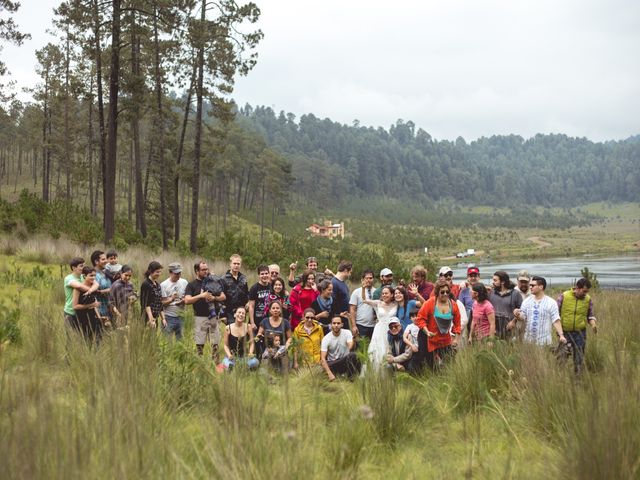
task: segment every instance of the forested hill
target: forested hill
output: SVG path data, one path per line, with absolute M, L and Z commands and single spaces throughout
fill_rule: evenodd
M 296 191 L 338 199 L 343 195 L 412 198 L 428 204 L 435 200 L 450 199 L 467 204 L 511 205 L 573 206 L 593 201 L 640 201 L 640 143 L 631 138 L 624 141 L 596 143 L 584 138 L 573 138 L 562 134 L 540 135 L 528 139 L 515 135 L 484 137 L 468 143 L 460 136 L 455 142 L 434 139 L 422 129 L 416 130 L 413 122 L 399 120 L 388 129 L 359 126 L 357 121 L 351 126 L 305 114 L 297 122 L 294 114 L 276 113 L 270 107 L 252 107 L 248 105 L 240 109 L 240 122 L 262 134 L 269 146 L 280 151 L 292 162 Z

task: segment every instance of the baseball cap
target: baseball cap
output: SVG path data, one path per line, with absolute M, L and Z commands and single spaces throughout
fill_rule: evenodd
M 451 273 L 453 272 L 451 268 L 448 266 L 444 266 L 440 268 L 439 272 L 439 276 L 443 276 L 449 273 Z
M 474 266 L 469 266 L 467 270 L 467 275 L 474 274 L 479 274 L 479 271 L 478 267 Z
M 181 273 L 183 269 L 180 263 L 175 262 L 169 264 L 168 267 L 169 272 L 176 273 Z
M 394 323 L 400 324 L 401 323 L 398 317 L 391 317 L 389 321 L 389 325 L 393 324 Z
M 384 276 L 393 275 L 393 272 L 388 268 L 383 268 L 380 272 L 380 276 Z
M 530 276 L 527 270 L 522 270 L 518 272 L 517 278 L 520 282 L 520 280 L 530 281 Z

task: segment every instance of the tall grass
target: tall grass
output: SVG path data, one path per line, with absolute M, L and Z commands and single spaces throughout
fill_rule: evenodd
M 638 350 L 640 335 L 634 317 L 639 296 L 605 291 L 595 297 L 601 332 L 588 338 L 587 372 L 576 380 L 570 363 L 561 368 L 547 349 L 501 342 L 463 349 L 444 371 L 415 378 L 405 375 L 368 375 L 352 383 L 345 380 L 329 383 L 322 371 L 308 370 L 282 378 L 268 371 L 217 373 L 209 358 L 195 355 L 188 325 L 184 343 L 174 342 L 133 322 L 129 331 L 109 334 L 97 349 L 63 329 L 61 287 L 45 288 L 35 284 L 22 290 L 20 299 L 8 299 L 19 312 L 20 344 L 9 343 L 0 352 L 0 435 L 3 447 L 0 478 L 14 479 L 67 478 L 320 478 L 538 478 L 546 476 L 565 478 L 639 478 L 640 431 L 634 422 L 640 407 L 640 370 Z

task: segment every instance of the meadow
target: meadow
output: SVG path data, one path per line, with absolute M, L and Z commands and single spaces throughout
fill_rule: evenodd
M 62 322 L 63 292 L 61 278 L 67 271 L 43 261 L 66 253 L 64 241 L 54 246 L 43 241 L 39 245 L 28 242 L 11 254 L 6 242 L 0 261 L 0 278 L 5 290 L 0 311 L 0 433 L 4 449 L 0 477 L 5 479 L 76 478 L 322 478 L 568 478 L 638 478 L 640 474 L 640 431 L 635 424 L 640 407 L 640 325 L 635 319 L 640 297 L 637 293 L 599 292 L 594 295 L 601 331 L 588 337 L 587 372 L 577 380 L 570 364 L 561 368 L 547 349 L 501 342 L 462 349 L 448 369 L 419 377 L 368 375 L 352 383 L 344 380 L 329 384 L 321 370 L 304 370 L 283 378 L 268 371 L 217 374 L 211 360 L 195 355 L 191 335 L 191 313 L 186 318 L 186 340 L 180 344 L 134 324 L 129 332 L 113 332 L 94 350 L 80 339 L 66 334 Z M 142 268 L 144 251 L 128 254 Z

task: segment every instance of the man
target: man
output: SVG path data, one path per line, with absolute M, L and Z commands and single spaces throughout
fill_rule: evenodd
M 194 266 L 194 270 L 196 278 L 186 286 L 185 291 L 184 303 L 187 305 L 193 305 L 194 315 L 194 339 L 197 349 L 198 355 L 203 355 L 204 345 L 208 337 L 212 350 L 212 359 L 218 364 L 218 352 L 221 334 L 220 334 L 218 317 L 210 315 L 209 303 L 214 301 L 221 302 L 225 301 L 225 294 L 223 291 L 223 286 L 219 285 L 219 294 L 216 295 L 210 291 L 203 290 L 203 282 L 209 275 L 209 268 L 205 261 L 199 261 Z
M 470 320 L 472 314 L 473 300 L 471 292 L 471 288 L 480 281 L 480 275 L 478 267 L 474 266 L 469 266 L 467 270 L 467 280 L 462 282 L 459 286 L 459 293 L 458 298 L 463 304 L 468 317 Z M 469 321 L 467 325 L 467 330 L 470 334 L 470 329 L 471 321 Z
M 553 343 L 552 336 L 552 329 L 555 329 L 559 337 L 560 343 L 565 344 L 568 342 L 564 335 L 557 303 L 550 297 L 545 295 L 546 281 L 543 277 L 538 276 L 534 276 L 530 283 L 532 295 L 525 300 L 520 307 L 513 310 L 514 319 L 510 324 L 511 328 L 514 328 L 513 322 L 526 321 L 524 336 L 524 342 L 533 343 L 539 345 L 550 345 Z
M 450 290 L 453 294 L 456 299 L 458 299 L 460 292 L 460 286 L 453 283 L 453 270 L 448 266 L 442 266 L 439 271 L 439 279 L 444 280 L 449 286 Z
M 373 294 L 372 299 L 379 300 L 381 295 L 382 289 L 385 286 L 389 286 L 393 289 L 395 289 L 395 286 L 393 282 L 393 273 L 391 269 L 384 267 L 380 272 L 380 276 L 381 286 L 374 290 Z
M 171 263 L 168 265 L 169 277 L 161 283 L 162 301 L 164 308 L 167 325 L 163 332 L 170 336 L 174 334 L 177 340 L 182 340 L 183 334 L 183 321 L 185 309 L 185 299 L 186 289 L 188 284 L 187 280 L 181 277 L 183 269 L 180 263 Z
M 404 342 L 402 327 L 400 321 L 397 317 L 392 317 L 389 322 L 389 329 L 387 335 L 387 339 L 388 343 L 387 348 L 387 354 L 386 358 L 387 362 L 387 367 L 392 371 L 403 371 L 407 369 L 412 355 L 412 349 Z
M 280 269 L 279 265 L 275 264 L 271 264 L 268 266 L 269 274 L 269 275 L 271 283 L 280 276 Z
M 82 271 L 84 267 L 84 259 L 80 257 L 73 257 L 69 264 L 71 271 L 71 273 L 65 277 L 63 283 L 65 295 L 64 316 L 66 326 L 76 329 L 79 329 L 79 325 L 73 305 L 73 290 L 76 289 L 86 294 L 94 293 L 98 290 L 99 286 L 95 281 L 91 287 L 86 286 L 83 282 Z
M 248 302 L 249 316 L 249 323 L 256 332 L 263 319 L 268 316 L 267 311 L 269 296 L 271 292 L 271 285 L 269 267 L 265 265 L 260 265 L 257 269 L 259 278 L 258 282 L 251 287 L 248 294 L 249 304 Z
M 318 272 L 318 265 L 316 257 L 308 257 L 305 262 L 306 269 L 314 271 L 316 285 L 319 285 L 323 280 L 334 276 L 333 272 L 326 268 L 324 272 Z M 291 288 L 295 287 L 300 281 L 301 277 L 295 275 L 297 268 L 297 262 L 293 262 L 289 267 L 288 283 Z
M 562 328 L 572 352 L 574 365 L 574 370 L 577 375 L 582 374 L 587 337 L 586 330 L 587 323 L 591 326 L 594 333 L 597 333 L 597 321 L 593 311 L 593 301 L 588 293 L 592 285 L 589 279 L 585 278 L 580 278 L 572 289 L 565 291 L 558 297 L 557 302 L 562 324 Z M 566 353 L 563 359 L 566 362 Z
M 248 299 L 248 285 L 246 276 L 240 272 L 242 261 L 242 257 L 236 253 L 230 256 L 230 267 L 222 279 L 226 301 L 226 323 L 230 324 L 234 322 L 234 314 L 237 307 L 246 306 Z
M 351 379 L 360 372 L 361 364 L 353 350 L 355 344 L 352 334 L 349 330 L 342 328 L 343 322 L 341 317 L 335 315 L 331 322 L 331 331 L 322 339 L 321 346 L 321 364 L 327 375 L 330 381 L 334 381 L 337 374 L 345 374 Z
M 530 280 L 530 276 L 527 270 L 522 270 L 518 273 L 517 280 L 517 290 L 521 295 L 523 300 L 524 300 L 531 295 L 529 286 Z
M 370 341 L 376 322 L 376 316 L 373 307 L 363 302 L 372 299 L 373 291 L 374 272 L 368 269 L 363 271 L 361 278 L 362 282 L 362 286 L 354 290 L 351 294 L 349 302 L 349 309 L 351 324 L 351 330 L 354 337 L 358 336 L 368 338 Z
M 432 283 L 427 281 L 427 269 L 421 265 L 415 265 L 410 272 L 412 281 L 408 286 L 408 296 L 410 300 L 416 300 L 422 304 L 430 297 L 433 291 L 434 287 Z
M 492 278 L 492 290 L 489 294 L 489 301 L 494 308 L 495 316 L 495 330 L 496 334 L 500 339 L 507 340 L 510 335 L 510 329 L 506 328 L 513 318 L 513 310 L 521 307 L 522 302 L 522 298 L 511 281 L 506 271 L 496 271 Z
M 90 259 L 92 264 L 96 271 L 96 282 L 98 283 L 97 298 L 100 303 L 99 312 L 100 316 L 107 319 L 111 317 L 109 309 L 109 295 L 112 282 L 108 277 L 104 269 L 107 264 L 107 258 L 104 252 L 96 249 L 91 255 Z
M 350 278 L 352 271 L 352 263 L 349 261 L 341 261 L 338 267 L 338 271 L 334 277 L 330 280 L 333 286 L 332 298 L 333 296 L 333 311 L 342 316 L 345 321 L 345 327 L 349 329 L 349 321 L 350 299 L 349 288 L 346 282 L 348 278 Z

